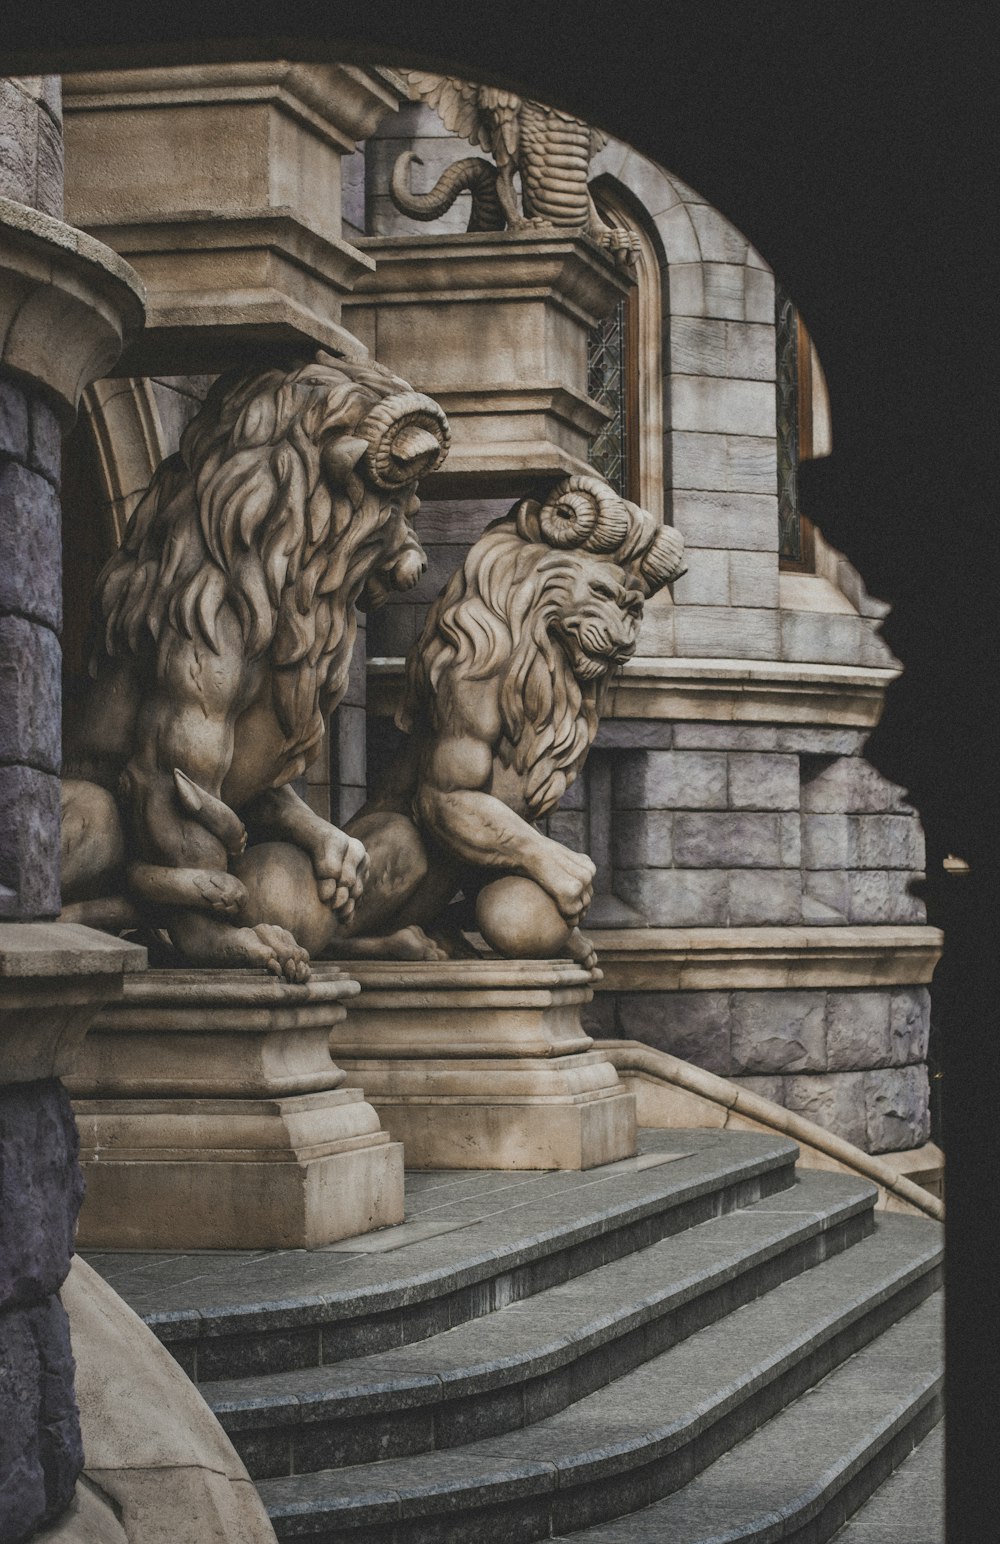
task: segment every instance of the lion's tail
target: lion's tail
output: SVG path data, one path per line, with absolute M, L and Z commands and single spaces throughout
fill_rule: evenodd
M 467 191 L 472 194 L 472 210 L 467 230 L 472 231 L 497 231 L 505 228 L 506 221 L 496 189 L 497 168 L 480 157 L 469 157 L 455 162 L 444 171 L 433 188 L 425 193 L 414 193 L 409 187 L 409 172 L 411 164 L 422 165 L 421 157 L 408 150 L 398 157 L 393 168 L 390 185 L 392 200 L 400 211 L 417 220 L 429 221 L 445 213 L 460 194 Z

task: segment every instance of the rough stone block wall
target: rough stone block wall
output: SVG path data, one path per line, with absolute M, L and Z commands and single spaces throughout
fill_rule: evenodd
M 18 1544 L 68 1505 L 83 1464 L 67 1317 L 57 1296 L 71 1260 L 75 1224 L 84 1188 L 77 1160 L 78 1139 L 68 1097 L 56 1080 L 0 1087 L 0 1539 Z
M 58 76 L 0 78 L 0 194 L 59 218 L 63 216 L 63 156 L 61 91 Z

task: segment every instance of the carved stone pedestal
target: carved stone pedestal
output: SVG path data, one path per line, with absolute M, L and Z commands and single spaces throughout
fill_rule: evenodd
M 588 460 L 590 443 L 610 415 L 588 396 L 587 339 L 591 327 L 610 313 L 633 282 L 614 260 L 587 237 L 571 239 L 540 231 L 521 234 L 483 232 L 369 238 L 360 243 L 376 268 L 358 277 L 352 295 L 343 302 L 343 319 L 382 363 L 440 402 L 448 416 L 453 439 L 446 464 L 422 481 L 423 493 L 430 497 L 518 495 L 531 477 L 594 472 Z
M 362 983 L 362 994 L 331 1034 L 331 1052 L 346 1072 L 349 1086 L 364 1089 L 394 1139 L 404 1143 L 408 1168 L 584 1169 L 633 1155 L 636 1145 L 635 1098 L 624 1090 L 613 1067 L 581 1028 L 580 1009 L 592 996 L 589 974 L 569 961 L 511 961 L 499 960 L 412 964 L 352 962 L 352 971 Z
M 345 1001 L 359 991 L 356 982 L 329 968 L 322 979 L 295 986 L 255 972 L 156 970 L 127 985 L 123 999 L 97 1017 L 69 1088 L 74 1097 L 87 1190 L 78 1233 L 80 1247 L 149 1249 L 313 1247 L 398 1222 L 403 1218 L 403 1149 L 382 1130 L 376 1113 L 330 1058 L 329 1037 L 345 1017 Z

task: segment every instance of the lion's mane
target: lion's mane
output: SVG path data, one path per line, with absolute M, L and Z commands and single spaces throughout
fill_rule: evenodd
M 274 673 L 274 705 L 283 730 L 306 756 L 320 742 L 325 714 L 342 696 L 356 634 L 355 602 L 378 555 L 376 536 L 392 500 L 358 475 L 349 457 L 337 463 L 337 441 L 350 435 L 377 403 L 412 392 L 408 384 L 379 366 L 339 361 L 322 354 L 290 369 L 249 370 L 219 378 L 183 434 L 179 451 L 163 462 L 134 513 L 122 544 L 99 576 L 95 600 L 103 640 L 94 649 L 90 673 L 96 674 L 101 652 L 117 657 L 157 649 L 172 631 L 201 640 L 216 654 L 223 652 L 218 616 L 225 605 L 237 618 L 247 659 L 267 656 Z
M 407 733 L 427 724 L 436 732 L 444 727 L 438 716 L 436 698 L 443 679 L 454 673 L 464 681 L 491 678 L 505 661 L 498 699 L 504 735 L 498 751 L 502 762 L 526 777 L 526 796 L 533 819 L 555 806 L 575 776 L 596 732 L 606 676 L 580 683 L 563 648 L 550 631 L 550 624 L 568 602 L 580 557 L 573 551 L 561 551 L 524 541 L 509 522 L 499 522 L 485 533 L 429 611 L 420 643 L 409 655 L 405 698 L 396 721 Z

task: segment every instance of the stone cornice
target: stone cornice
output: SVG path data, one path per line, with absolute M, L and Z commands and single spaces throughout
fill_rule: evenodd
M 939 929 L 926 926 L 898 926 L 590 929 L 583 926 L 596 947 L 603 976 L 598 991 L 759 990 L 815 988 L 870 988 L 897 985 L 923 985 L 930 981 L 944 940 Z
M 723 659 L 639 658 L 629 661 L 611 687 L 604 719 L 705 720 L 709 721 L 822 725 L 830 727 L 872 728 L 879 720 L 885 688 L 898 672 L 892 669 L 839 665 Z M 368 662 L 369 706 L 377 713 L 392 714 L 401 699 L 403 659 L 377 658 Z
M 109 373 L 129 338 L 140 331 L 144 317 L 145 291 L 137 273 L 109 247 L 61 221 L 9 199 L 0 198 L 0 365 L 41 389 L 49 398 L 65 427 L 73 424 L 81 392 L 93 380 Z

